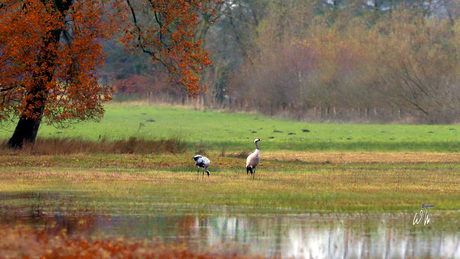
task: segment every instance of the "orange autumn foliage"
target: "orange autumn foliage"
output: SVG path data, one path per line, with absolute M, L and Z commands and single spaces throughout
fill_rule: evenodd
M 195 40 L 196 29 L 199 23 L 200 13 L 209 13 L 209 15 L 213 15 L 207 4 L 219 2 L 214 0 L 150 0 L 146 1 L 126 0 L 131 16 L 133 17 L 132 22 L 125 24 L 124 33 L 120 40 L 130 51 L 147 53 L 154 61 L 161 62 L 168 70 L 171 76 L 171 81 L 177 85 L 185 89 L 190 95 L 195 96 L 206 91 L 206 86 L 200 86 L 200 82 L 199 75 L 202 74 L 204 67 L 212 65 L 207 52 L 202 50 L 202 40 Z M 156 20 L 157 22 L 152 24 L 151 20 Z
M 104 64 L 104 55 L 101 42 L 108 39 L 117 32 L 122 33 L 120 39 L 130 51 L 139 51 L 149 54 L 154 60 L 162 63 L 169 71 L 175 84 L 182 87 L 193 97 L 207 88 L 200 85 L 199 77 L 202 72 L 203 67 L 211 64 L 206 52 L 201 49 L 202 42 L 194 40 L 200 13 L 207 12 L 206 4 L 215 0 L 170 0 L 134 2 L 133 0 L 117 0 L 106 2 L 94 0 L 51 0 L 5 0 L 0 3 L 0 102 L 0 122 L 9 120 L 20 119 L 13 135 L 8 143 L 11 148 L 22 148 L 24 141 L 34 142 L 42 119 L 51 124 L 58 124 L 71 120 L 101 119 L 104 111 L 102 104 L 111 99 L 112 87 L 99 85 L 98 80 L 98 69 Z
M 0 63 L 2 72 L 0 76 L 0 121 L 23 114 L 30 118 L 46 117 L 49 122 L 57 123 L 69 119 L 78 119 L 99 118 L 103 112 L 102 103 L 111 99 L 111 89 L 99 85 L 97 81 L 97 69 L 104 63 L 104 56 L 100 41 L 111 36 L 114 32 L 110 23 L 113 17 L 96 0 L 76 1 L 71 4 L 62 3 L 60 9 L 51 1 L 29 0 L 22 1 L 6 0 L 0 10 Z M 32 109 L 43 105 L 42 114 Z

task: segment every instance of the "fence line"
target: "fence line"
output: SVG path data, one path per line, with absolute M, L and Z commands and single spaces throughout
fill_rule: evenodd
M 420 112 L 412 110 L 411 111 L 400 108 L 378 107 L 313 107 L 299 107 L 294 104 L 278 103 L 265 104 L 254 100 L 251 101 L 243 99 L 224 99 L 224 101 L 217 101 L 216 99 L 201 95 L 195 98 L 164 93 L 162 94 L 148 93 L 146 97 L 149 104 L 176 105 L 191 107 L 195 109 L 204 109 L 225 110 L 233 112 L 261 113 L 265 115 L 311 122 L 333 122 L 374 123 L 405 123 L 409 124 L 420 123 L 445 123 L 443 122 L 433 122 L 427 121 L 427 116 Z M 457 112 L 448 115 L 448 116 L 457 118 Z M 446 123 L 453 123 L 452 119 Z

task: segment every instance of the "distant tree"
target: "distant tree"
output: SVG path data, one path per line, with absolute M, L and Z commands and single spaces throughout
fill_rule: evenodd
M 105 3 L 95 0 L 26 0 L 22 1 L 10 0 L 0 0 L 0 122 L 20 118 L 13 134 L 8 143 L 11 148 L 22 148 L 24 141 L 34 143 L 41 122 L 45 119 L 48 124 L 59 124 L 71 120 L 101 119 L 104 111 L 102 104 L 111 99 L 112 88 L 99 85 L 97 81 L 98 69 L 104 64 L 104 58 L 101 41 L 110 38 L 119 28 L 123 34 L 122 41 L 131 51 L 140 50 L 149 54 L 155 61 L 159 61 L 167 67 L 176 82 L 193 95 L 201 91 L 198 76 L 202 68 L 210 64 L 207 54 L 201 51 L 200 43 L 193 40 L 195 28 L 199 20 L 199 13 L 195 10 L 201 10 L 204 3 L 211 2 L 204 0 L 151 0 L 144 3 L 134 3 L 130 0 Z
M 109 83 L 114 86 L 115 91 L 114 94 L 131 94 L 145 96 L 150 93 L 165 93 L 163 92 L 182 94 L 186 94 L 185 90 L 179 88 L 171 87 L 170 76 L 166 68 L 160 62 L 154 62 L 147 54 L 129 54 L 125 53 L 123 45 L 119 44 L 118 39 L 114 38 L 103 45 L 107 56 L 104 67 L 98 71 L 100 72 L 101 83 Z
M 257 34 L 256 30 L 260 20 L 263 16 L 269 1 L 265 0 L 232 0 L 223 2 L 220 6 L 217 6 L 216 16 L 219 18 L 208 31 L 207 38 L 206 47 L 209 51 L 213 61 L 213 65 L 208 69 L 206 79 L 211 88 L 206 92 L 216 100 L 222 102 L 227 94 L 228 85 L 233 73 L 239 70 L 241 64 L 245 61 L 251 60 L 252 56 L 251 52 L 254 48 L 253 41 Z
M 171 75 L 172 82 L 188 91 L 193 96 L 206 90 L 199 82 L 200 80 L 198 74 L 202 73 L 204 67 L 211 64 L 208 54 L 202 50 L 202 39 L 196 40 L 197 28 L 200 22 L 200 18 L 203 13 L 207 13 L 210 17 L 213 13 L 208 13 L 208 3 L 213 7 L 214 0 L 148 0 L 143 2 L 138 0 L 125 0 L 130 14 L 133 21 L 124 27 L 124 33 L 119 40 L 126 46 L 128 50 L 137 53 L 146 53 L 155 61 L 162 63 L 168 70 Z

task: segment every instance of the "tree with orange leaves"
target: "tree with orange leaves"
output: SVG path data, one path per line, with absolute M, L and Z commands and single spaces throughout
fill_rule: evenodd
M 117 0 L 106 3 L 96 0 L 0 0 L 0 121 L 13 121 L 19 118 L 16 128 L 8 143 L 11 148 L 22 148 L 24 141 L 34 143 L 40 124 L 43 120 L 49 124 L 60 124 L 74 120 L 100 119 L 104 112 L 103 103 L 111 99 L 112 87 L 98 85 L 97 70 L 103 65 L 104 57 L 101 41 L 107 39 L 116 33 L 116 28 L 123 32 L 122 41 L 131 51 L 140 50 L 166 66 L 173 76 L 174 82 L 186 88 L 192 96 L 201 91 L 198 77 L 202 67 L 210 64 L 207 54 L 201 50 L 201 43 L 194 41 L 194 31 L 199 19 L 199 12 L 203 12 L 204 3 L 213 0 L 152 0 L 135 3 L 131 0 Z
M 195 40 L 199 18 L 205 14 L 208 16 L 213 16 L 215 11 L 220 5 L 221 1 L 211 0 L 143 0 L 141 3 L 136 0 L 125 0 L 133 21 L 129 24 L 120 40 L 122 41 L 129 50 L 142 52 L 147 54 L 155 61 L 161 62 L 168 70 L 174 82 L 179 86 L 183 87 L 193 96 L 206 90 L 205 88 L 200 88 L 199 79 L 198 75 L 202 73 L 203 67 L 208 66 L 211 64 L 207 53 L 202 50 L 202 40 Z

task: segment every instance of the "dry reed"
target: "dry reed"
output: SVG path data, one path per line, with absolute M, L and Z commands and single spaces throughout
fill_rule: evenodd
M 91 141 L 78 138 L 62 138 L 57 137 L 53 138 L 39 138 L 33 143 L 26 143 L 19 152 L 25 155 L 56 155 L 79 154 L 108 154 L 112 153 L 117 154 L 136 154 L 165 153 L 182 153 L 186 151 L 187 147 L 185 142 L 178 138 L 152 140 L 148 140 L 143 138 L 131 137 L 129 139 L 115 140 L 110 140 L 103 138 L 98 141 Z M 0 147 L 0 153 L 7 153 L 12 152 L 4 142 Z

